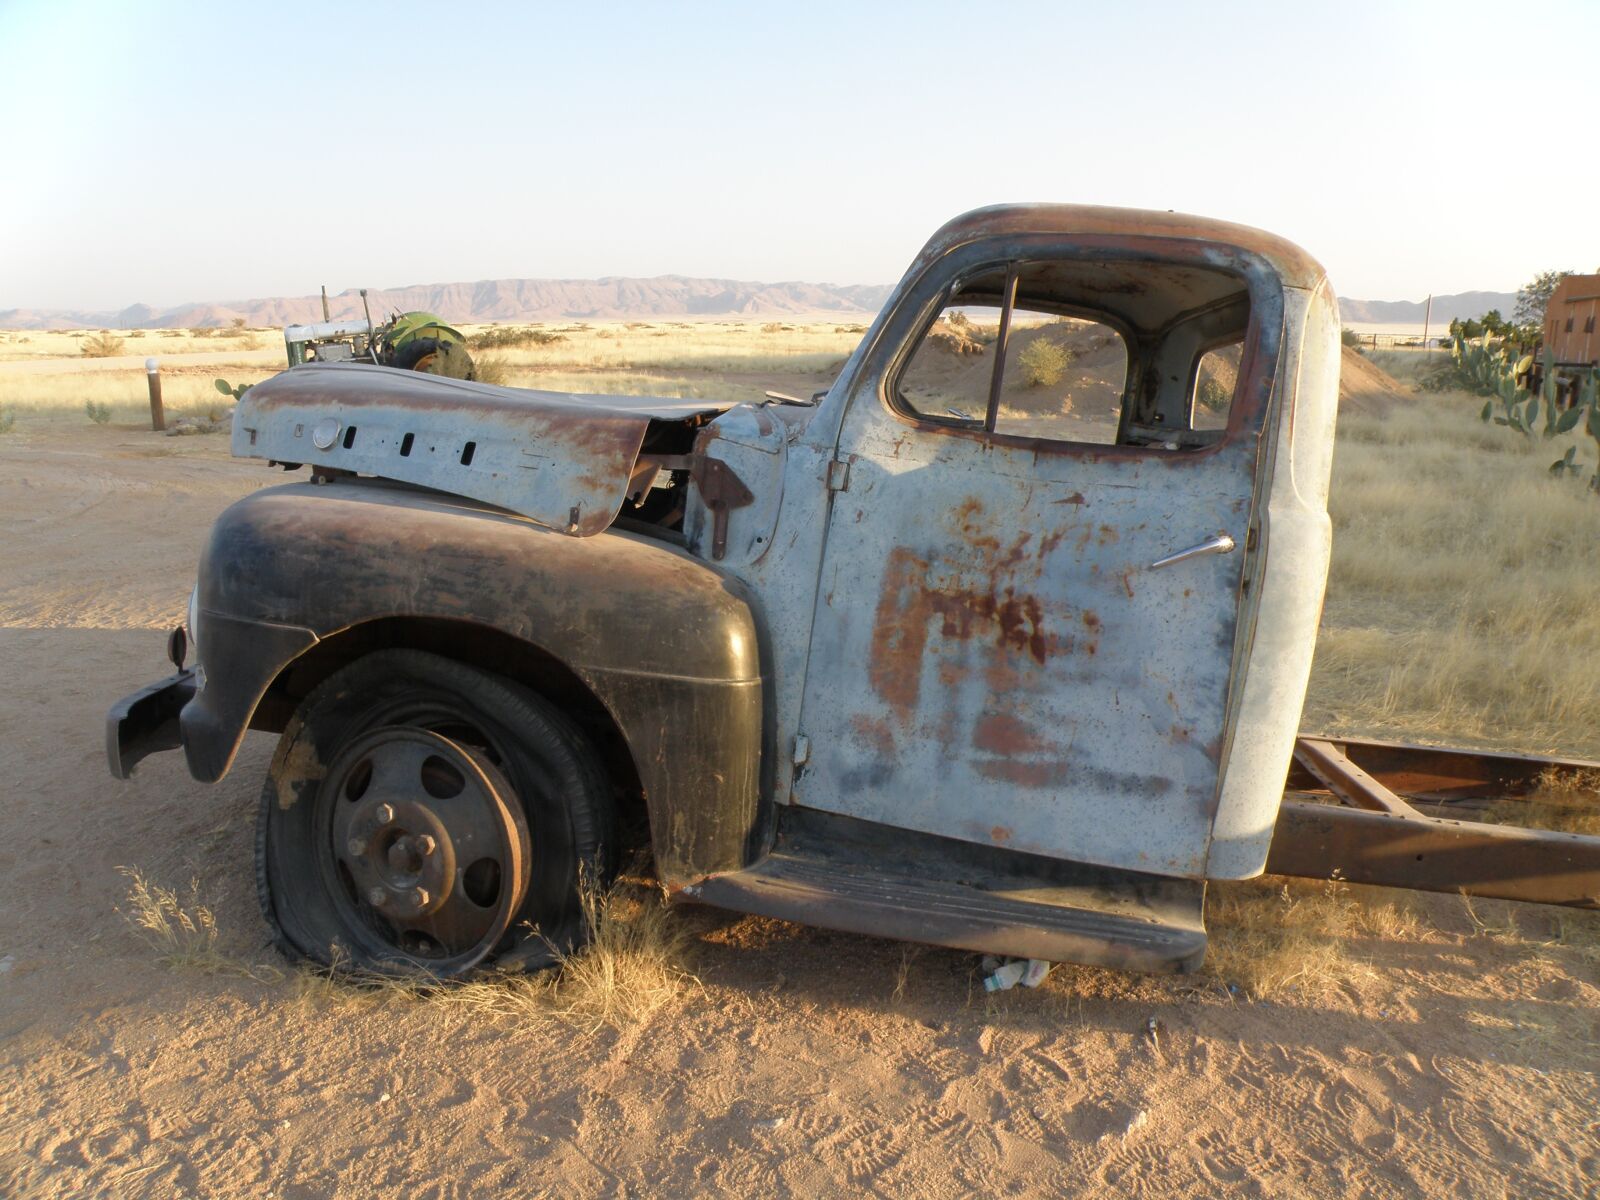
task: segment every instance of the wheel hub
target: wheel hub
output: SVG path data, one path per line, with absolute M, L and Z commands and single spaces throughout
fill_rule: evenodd
M 521 807 L 504 778 L 482 752 L 430 731 L 406 725 L 380 728 L 352 742 L 331 766 L 325 782 L 332 807 L 324 865 L 334 877 L 332 892 L 343 900 L 348 925 L 381 957 L 401 957 L 439 974 L 464 971 L 487 955 L 506 932 L 526 893 L 531 858 L 528 834 Z

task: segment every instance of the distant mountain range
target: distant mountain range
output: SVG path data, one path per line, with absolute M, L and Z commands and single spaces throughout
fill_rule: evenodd
M 1431 323 L 1441 328 L 1447 326 L 1451 320 L 1475 318 L 1497 309 L 1505 319 L 1510 319 L 1516 306 L 1516 294 L 1485 291 L 1472 291 L 1451 295 L 1435 295 L 1432 300 Z M 1341 298 L 1339 302 L 1341 320 L 1346 323 L 1375 324 L 1423 324 L 1427 305 L 1425 301 L 1376 301 Z
M 875 315 L 890 291 L 889 285 L 837 285 L 797 282 L 767 283 L 677 276 L 648 278 L 610 277 L 593 280 L 508 279 L 369 290 L 368 300 L 374 320 L 383 321 L 391 311 L 427 311 L 461 324 L 586 319 L 831 315 L 859 319 Z M 0 328 L 33 329 L 227 327 L 240 317 L 249 327 L 270 328 L 322 320 L 321 296 L 308 296 L 190 304 L 160 310 L 140 303 L 119 312 L 68 310 L 0 310 Z M 347 290 L 328 298 L 333 320 L 357 319 L 364 314 L 358 290 Z
M 840 285 L 798 282 L 765 283 L 669 275 L 651 278 L 609 277 L 593 280 L 513 279 L 413 286 L 368 292 L 372 316 L 381 322 L 392 311 L 427 311 L 461 324 L 587 319 L 593 320 L 684 317 L 837 316 L 861 320 L 876 314 L 891 290 L 889 285 Z M 239 318 L 253 328 L 270 328 L 322 320 L 321 297 L 310 295 L 210 303 L 195 303 L 160 309 L 140 304 L 115 312 L 72 310 L 0 310 L 0 329 L 102 329 L 227 327 Z M 1475 317 L 1496 308 L 1508 318 L 1515 306 L 1515 294 L 1475 291 L 1433 298 L 1432 320 L 1443 328 L 1451 319 Z M 1420 324 L 1424 318 L 1424 301 L 1340 300 L 1342 321 L 1367 324 Z M 364 315 L 358 290 L 346 290 L 328 299 L 334 320 L 356 319 Z

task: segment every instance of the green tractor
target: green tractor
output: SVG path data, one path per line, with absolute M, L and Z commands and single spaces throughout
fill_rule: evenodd
M 433 314 L 422 312 L 394 313 L 388 321 L 378 326 L 372 321 L 365 288 L 361 292 L 366 319 L 336 322 L 329 320 L 326 288 L 323 292 L 324 322 L 286 327 L 284 331 L 289 367 L 309 362 L 366 362 L 406 370 L 416 370 L 461 379 L 474 379 L 474 367 L 463 334 Z

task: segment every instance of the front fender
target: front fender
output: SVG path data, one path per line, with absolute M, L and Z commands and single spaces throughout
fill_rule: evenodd
M 231 506 L 216 522 L 201 565 L 196 641 L 207 684 L 183 714 L 186 749 L 215 779 L 225 770 L 268 684 L 311 645 L 366 622 L 395 617 L 454 621 L 507 634 L 562 661 L 608 710 L 627 743 L 647 799 L 659 870 L 667 882 L 746 864 L 759 836 L 764 691 L 757 617 L 738 582 L 665 542 L 611 531 L 581 540 L 546 531 L 516 516 L 469 501 L 377 481 L 352 479 L 323 485 L 297 484 L 260 491 Z M 248 630 L 296 631 L 302 643 L 249 636 Z M 210 750 L 190 748 L 190 729 Z

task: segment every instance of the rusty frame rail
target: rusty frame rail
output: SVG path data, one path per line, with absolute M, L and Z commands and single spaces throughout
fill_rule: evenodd
M 1410 801 L 1436 805 L 1447 811 L 1463 801 L 1523 797 L 1547 776 L 1600 772 L 1597 762 L 1303 735 L 1299 740 L 1285 789 L 1290 793 L 1325 794 L 1342 802 L 1336 804 L 1289 795 L 1282 805 L 1265 869 L 1271 873 L 1588 908 L 1600 908 L 1600 837 L 1423 814 Z

